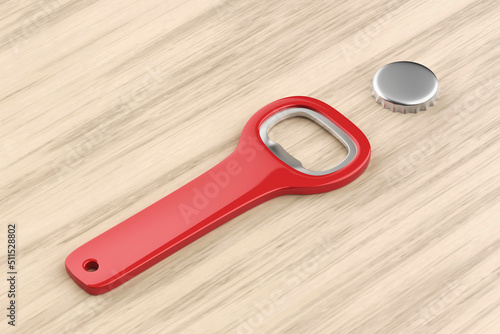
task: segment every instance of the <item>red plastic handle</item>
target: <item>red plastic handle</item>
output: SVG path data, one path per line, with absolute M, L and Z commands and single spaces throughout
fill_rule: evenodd
M 328 191 L 338 188 L 352 181 L 366 169 L 370 156 L 370 146 L 364 134 L 353 124 L 333 108 L 317 100 L 306 97 L 292 97 L 277 101 L 263 108 L 251 118 L 245 127 L 236 150 L 228 157 L 210 170 L 164 198 L 88 242 L 71 253 L 66 260 L 66 270 L 76 283 L 87 292 L 95 295 L 104 293 L 118 286 L 178 250 L 229 220 L 263 202 L 280 195 L 289 194 L 307 194 Z M 259 135 L 259 130 L 263 122 L 275 113 L 293 107 L 303 107 L 316 111 L 329 119 L 345 132 L 355 142 L 357 150 L 354 159 L 342 169 L 328 175 L 318 176 L 304 174 L 291 167 L 274 155 L 263 142 Z

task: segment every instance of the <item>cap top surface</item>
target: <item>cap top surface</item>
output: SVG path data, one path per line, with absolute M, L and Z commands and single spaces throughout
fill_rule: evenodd
M 388 64 L 379 70 L 374 77 L 372 88 L 374 92 L 378 97 L 396 105 L 407 106 L 414 106 L 426 103 L 434 99 L 438 92 L 438 82 L 437 78 L 431 70 L 424 66 L 413 62 L 402 61 Z

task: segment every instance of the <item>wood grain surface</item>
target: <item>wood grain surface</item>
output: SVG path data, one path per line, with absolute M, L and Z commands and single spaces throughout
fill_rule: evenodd
M 59 0 L 25 1 L 4 0 L 0 5 L 0 207 L 2 218 L 0 237 L 2 278 L 0 300 L 0 333 L 473 333 L 500 333 L 500 137 L 499 82 L 500 2 L 484 0 L 367 1 L 127 0 Z M 232 220 L 108 294 L 92 297 L 79 288 L 65 272 L 64 260 L 72 250 L 163 197 L 215 165 L 233 151 L 245 123 L 257 110 L 278 98 L 306 94 L 329 103 L 354 122 L 369 138 L 374 154 L 366 172 L 352 184 L 327 194 L 304 196 L 285 196 L 268 202 Z M 440 81 L 440 101 L 427 111 L 405 115 L 382 109 L 370 95 L 369 83 L 379 67 L 397 60 L 417 61 L 433 69 Z M 340 144 L 308 121 L 295 119 L 280 124 L 271 135 L 312 168 L 330 167 L 344 155 Z M 17 315 L 15 328 L 7 324 L 7 225 L 15 223 L 17 228 Z

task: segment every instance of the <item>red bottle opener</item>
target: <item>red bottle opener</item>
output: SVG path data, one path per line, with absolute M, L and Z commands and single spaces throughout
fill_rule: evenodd
M 66 270 L 75 282 L 88 293 L 98 295 L 113 289 L 185 246 L 238 215 L 270 199 L 287 194 L 314 194 L 333 190 L 348 184 L 361 175 L 368 165 L 371 152 L 370 145 L 365 135 L 352 123 L 335 109 L 320 101 L 309 97 L 289 97 L 269 104 L 256 113 L 245 126 L 236 150 L 223 161 L 205 173 L 174 192 L 83 245 L 71 253 L 66 260 Z M 278 144 L 271 141 L 268 136 L 269 129 L 282 120 L 298 116 L 313 120 L 333 135 L 347 147 L 348 155 L 339 165 L 324 171 L 312 171 L 303 167 L 301 163 L 290 155 Z

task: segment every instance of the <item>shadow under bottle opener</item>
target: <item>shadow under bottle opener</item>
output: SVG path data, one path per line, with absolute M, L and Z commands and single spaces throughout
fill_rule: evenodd
M 368 166 L 371 152 L 370 145 L 365 135 L 349 120 L 329 105 L 310 97 L 289 97 L 274 102 L 264 107 L 251 118 L 244 128 L 236 150 L 216 166 L 179 189 L 76 249 L 66 258 L 66 270 L 73 280 L 88 293 L 98 295 L 111 290 L 197 239 L 240 214 L 270 199 L 287 194 L 312 194 L 330 191 L 346 185 L 361 175 Z M 268 137 L 269 130 L 278 123 L 290 117 L 305 117 L 317 123 L 338 139 L 348 149 L 347 157 L 338 165 L 324 171 L 312 171 L 303 167 L 301 163 Z

